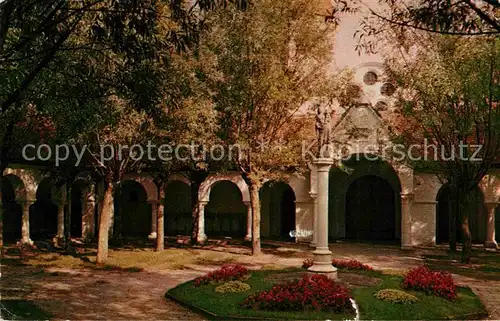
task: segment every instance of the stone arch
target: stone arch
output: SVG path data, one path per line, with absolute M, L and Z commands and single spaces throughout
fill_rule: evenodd
M 26 192 L 22 180 L 17 176 L 13 174 L 7 174 L 2 181 L 2 191 L 3 221 L 3 226 L 4 240 L 7 242 L 15 242 L 21 238 L 22 218 L 22 203 L 25 199 Z
M 147 201 L 157 201 L 158 199 L 158 189 L 156 185 L 152 176 L 145 174 L 127 173 L 129 174 L 124 175 L 123 181 L 131 180 L 136 182 L 142 185 L 142 186 L 146 192 L 147 197 Z
M 190 235 L 192 228 L 192 215 L 191 190 L 189 184 L 184 180 L 171 179 L 167 183 L 165 189 L 165 205 L 164 209 L 165 213 L 165 218 L 164 222 L 166 235 Z
M 116 190 L 115 201 L 115 219 L 114 232 L 116 236 L 120 235 L 126 240 L 139 238 L 145 240 L 151 231 L 152 215 L 151 216 L 152 210 L 151 205 L 148 201 L 150 196 L 144 185 L 134 179 L 128 179 L 122 181 L 119 189 Z
M 342 163 L 353 171 L 349 174 L 341 170 L 337 167 L 331 167 L 329 178 L 329 237 L 334 239 L 347 237 L 347 210 L 346 208 L 348 201 L 347 197 L 355 197 L 353 193 L 357 190 L 363 192 L 363 185 L 371 188 L 364 197 L 370 196 L 373 202 L 369 204 L 359 204 L 355 199 L 351 199 L 350 206 L 361 205 L 356 207 L 359 211 L 366 214 L 372 210 L 376 212 L 380 211 L 377 207 L 379 197 L 388 197 L 389 193 L 388 186 L 392 191 L 393 207 L 390 208 L 394 213 L 393 229 L 394 233 L 394 240 L 401 239 L 401 201 L 400 194 L 402 190 L 400 179 L 398 173 L 390 163 L 380 159 L 374 160 L 368 159 L 359 154 L 353 154 L 350 158 Z M 388 195 L 378 195 L 376 186 L 382 186 Z M 354 188 L 354 192 L 348 195 L 350 187 Z M 360 185 L 355 187 L 353 184 Z M 369 177 L 364 180 L 363 177 Z M 388 184 L 384 185 L 383 181 Z
M 209 202 L 211 189 L 217 182 L 222 181 L 229 181 L 235 184 L 239 189 L 242 195 L 242 202 L 249 202 L 250 200 L 248 186 L 239 173 L 233 173 L 235 174 L 221 175 L 211 175 L 200 185 L 198 197 L 200 202 Z
M 496 171 L 489 174 L 484 177 L 479 184 L 479 187 L 484 196 L 485 202 L 488 203 L 500 203 L 500 171 Z
M 15 201 L 20 202 L 26 200 L 27 194 L 26 188 L 24 183 L 23 181 L 18 175 L 14 174 L 8 174 L 3 177 L 5 178 L 12 187 L 13 189 Z
M 284 182 L 269 181 L 260 189 L 261 211 L 261 236 L 273 239 L 291 240 L 295 237 L 290 236 L 290 232 L 295 230 L 296 208 L 295 202 L 296 200 L 296 196 L 295 192 L 291 186 Z
M 58 205 L 57 201 L 58 194 L 53 182 L 49 177 L 45 177 L 38 185 L 35 197 L 35 201 L 30 208 L 30 235 L 34 240 L 39 239 L 43 239 L 53 237 L 57 232 L 57 227 Z
M 6 168 L 4 175 L 6 176 L 13 175 L 17 177 L 22 181 L 24 188 L 24 194 L 25 200 L 34 201 L 36 197 L 38 186 L 43 179 L 44 178 L 40 171 L 31 169 L 15 168 Z
M 209 201 L 205 208 L 205 233 L 207 236 L 232 237 L 244 237 L 246 233 L 247 208 L 244 202 L 240 188 L 237 184 L 230 180 L 218 180 L 210 189 Z
M 189 186 L 191 185 L 191 183 L 184 175 L 177 173 L 175 173 L 171 175 L 166 183 L 166 185 L 167 187 L 170 183 L 178 181 L 182 182 Z
M 457 199 L 450 187 L 449 183 L 445 183 L 440 189 L 436 197 L 436 243 L 445 243 L 449 241 L 450 233 L 451 229 L 450 224 L 450 216 L 458 211 L 457 206 Z M 476 203 L 473 212 L 477 215 L 470 215 L 469 220 L 469 224 L 473 243 L 474 242 L 478 242 L 483 243 L 485 240 L 487 210 L 485 204 L 485 198 L 482 190 L 479 187 L 475 189 L 474 195 Z M 457 241 L 461 243 L 462 237 L 460 218 L 457 218 L 456 225 Z
M 414 173 L 413 169 L 408 166 L 404 165 L 400 165 L 402 166 L 395 167 L 395 171 L 399 179 L 401 187 L 401 194 L 413 194 L 414 188 Z

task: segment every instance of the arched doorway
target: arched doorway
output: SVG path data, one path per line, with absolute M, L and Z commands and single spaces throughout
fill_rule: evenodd
M 205 232 L 207 236 L 222 236 L 239 238 L 243 238 L 246 233 L 246 215 L 247 211 L 245 205 L 242 201 L 242 195 L 237 185 L 230 181 L 219 181 L 211 187 L 209 203 L 205 206 Z
M 151 213 L 151 206 L 148 202 L 147 193 L 143 186 L 138 182 L 130 180 L 122 182 L 119 192 L 118 200 L 115 204 L 115 235 L 121 235 L 125 239 L 136 238 L 147 239 L 147 238 L 151 231 L 151 222 L 152 218 Z
M 291 241 L 293 239 L 290 235 L 290 231 L 295 231 L 295 214 L 295 194 L 293 190 L 288 184 L 281 182 L 268 182 L 260 189 L 261 209 L 261 233 L 262 237 Z
M 367 175 L 356 179 L 348 188 L 346 199 L 346 238 L 350 239 L 367 240 L 396 240 L 396 209 L 395 205 L 396 199 L 396 193 L 389 183 L 382 178 L 372 175 Z
M 74 237 L 82 237 L 82 213 L 83 209 L 82 198 L 83 194 L 82 192 L 82 188 L 79 183 L 75 182 L 71 189 L 71 206 L 70 229 L 70 235 Z
M 401 239 L 401 202 L 400 198 L 401 186 L 397 173 L 389 163 L 380 159 L 367 159 L 361 155 L 353 154 L 350 159 L 344 161 L 344 165 L 350 169 L 349 173 L 336 167 L 331 168 L 329 175 L 329 239 L 348 239 L 374 241 L 393 241 Z
M 30 208 L 30 235 L 33 240 L 40 240 L 54 237 L 57 233 L 57 226 L 58 206 L 54 203 L 53 186 L 49 179 L 43 179 L 40 183 L 37 189 L 35 203 Z
M 4 242 L 9 243 L 14 243 L 21 238 L 22 218 L 22 207 L 16 201 L 16 190 L 12 181 L 16 185 L 21 184 L 19 178 L 12 175 L 8 175 L 3 178 L 2 183 L 2 195 L 3 217 L 3 236 Z
M 167 184 L 165 191 L 165 218 L 164 222 L 166 235 L 190 235 L 192 227 L 191 192 L 189 185 L 181 181 L 176 180 Z
M 449 184 L 445 184 L 440 189 L 437 196 L 436 223 L 436 243 L 445 243 L 449 242 L 451 228 L 450 224 L 452 215 L 457 215 L 458 211 L 457 196 L 453 191 Z M 479 243 L 483 243 L 485 239 L 486 221 L 486 212 L 487 210 L 484 203 L 484 197 L 480 189 L 477 187 L 472 194 L 474 204 L 471 210 L 469 218 L 469 226 L 473 242 Z M 456 216 L 456 224 L 455 229 L 457 242 L 462 242 L 463 238 L 461 227 L 461 218 Z

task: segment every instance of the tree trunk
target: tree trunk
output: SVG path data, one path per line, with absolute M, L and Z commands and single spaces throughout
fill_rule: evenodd
M 463 215 L 462 220 L 462 225 L 461 223 L 463 234 L 463 241 L 462 258 L 462 262 L 465 263 L 470 264 L 471 262 L 472 242 L 472 238 L 469 226 L 469 214 L 465 214 L 467 215 Z
M 471 201 L 472 199 L 471 190 L 464 186 L 459 186 L 459 195 L 458 204 L 461 222 L 462 236 L 463 240 L 462 255 L 461 259 L 463 263 L 470 263 L 471 259 L 472 245 L 472 238 L 470 229 L 469 224 L 469 218 L 471 214 Z
M 250 181 L 249 187 L 250 193 L 250 200 L 252 212 L 252 255 L 256 256 L 262 254 L 261 249 L 260 226 L 260 204 L 259 189 L 259 185 Z
M 113 201 L 113 192 L 114 188 L 112 183 L 109 181 L 105 181 L 105 189 L 104 193 L 103 204 L 100 215 L 99 230 L 98 235 L 97 264 L 103 264 L 107 260 L 108 254 L 109 227 L 111 215 Z
M 0 254 L 4 253 L 3 252 L 3 227 L 4 215 L 3 196 L 3 181 L 4 177 L 3 174 L 4 170 L 2 169 L 0 169 L 1 170 L 0 173 Z
M 192 179 L 190 187 L 191 195 L 191 202 L 192 208 L 191 206 L 192 216 L 192 223 L 191 240 L 191 244 L 197 244 L 198 240 L 198 232 L 199 208 L 199 199 L 198 201 L 199 187 L 201 185 L 194 181 Z
M 157 228 L 156 247 L 156 251 L 163 251 L 164 249 L 165 236 L 164 231 L 164 212 L 165 190 L 165 186 L 162 182 L 161 184 L 160 182 L 158 191 L 159 193 L 159 202 L 157 206 Z

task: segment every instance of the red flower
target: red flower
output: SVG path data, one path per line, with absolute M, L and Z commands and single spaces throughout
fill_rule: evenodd
M 319 311 L 326 311 L 338 313 L 343 312 L 353 312 L 354 310 L 350 301 L 351 296 L 346 288 L 323 275 L 311 275 L 313 276 L 304 275 L 301 279 L 281 284 L 276 285 L 268 291 L 262 291 L 248 297 L 243 303 L 243 307 L 261 310 L 300 311 L 311 309 Z
M 450 273 L 437 271 L 433 271 L 426 267 L 422 266 L 422 267 L 413 268 L 407 273 L 403 281 L 403 287 L 407 289 L 412 289 L 424 292 L 431 295 L 441 296 L 449 300 L 453 300 L 457 298 L 457 292 L 456 285 Z
M 338 268 L 345 268 L 349 270 L 360 270 L 373 271 L 373 267 L 369 266 L 371 265 L 364 264 L 356 260 L 343 260 L 333 259 L 332 261 L 332 265 Z
M 234 280 L 243 280 L 249 277 L 249 270 L 245 267 L 241 265 L 235 264 L 227 264 L 229 265 L 224 265 L 219 269 L 211 272 L 204 276 L 195 279 L 195 285 L 198 286 L 212 282 L 218 283 L 223 282 Z

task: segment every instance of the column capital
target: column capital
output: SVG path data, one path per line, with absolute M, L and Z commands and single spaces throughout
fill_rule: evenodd
M 496 207 L 500 206 L 500 202 L 485 202 L 484 204 L 491 209 L 491 208 L 496 209 Z
M 400 196 L 402 200 L 411 201 L 413 200 L 415 195 L 412 193 L 401 193 Z
M 316 165 L 317 172 L 329 172 L 330 167 L 334 164 L 334 162 L 332 158 L 318 158 L 314 160 L 315 167 Z
M 28 205 L 32 204 L 36 202 L 36 200 L 22 200 L 21 203 L 27 205 Z
M 199 201 L 199 204 L 203 206 L 205 206 L 210 202 L 206 201 Z
M 309 192 L 310 197 L 315 200 L 316 198 L 317 200 L 318 193 L 316 192 Z

